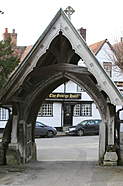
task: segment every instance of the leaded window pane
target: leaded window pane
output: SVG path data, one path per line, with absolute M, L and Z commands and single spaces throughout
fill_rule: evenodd
M 92 114 L 92 104 L 90 103 L 87 103 L 83 104 L 78 104 L 74 106 L 74 116 L 91 116 Z
M 74 107 L 74 116 L 80 116 L 80 104 L 76 104 Z
M 8 110 L 3 108 L 0 108 L 0 120 L 8 120 Z
M 38 117 L 41 116 L 45 116 L 43 117 L 48 116 L 53 116 L 53 104 L 51 103 L 45 103 L 47 104 L 42 104 L 42 105 L 38 113 Z

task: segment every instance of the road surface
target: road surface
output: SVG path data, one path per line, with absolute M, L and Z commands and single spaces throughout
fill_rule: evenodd
M 85 136 L 83 137 L 65 137 L 47 138 L 37 139 L 38 161 L 29 163 L 24 166 L 19 167 L 15 167 L 1 166 L 0 171 L 0 185 L 5 186 L 9 185 L 10 186 L 123 186 L 123 166 L 115 167 L 100 167 L 97 162 L 98 156 L 98 136 Z

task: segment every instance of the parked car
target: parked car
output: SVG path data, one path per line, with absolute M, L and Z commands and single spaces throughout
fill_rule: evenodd
M 35 130 L 35 137 L 53 137 L 57 134 L 57 130 L 53 127 L 43 124 L 42 122 L 36 121 Z
M 82 136 L 86 134 L 99 134 L 99 124 L 100 124 L 102 120 L 98 119 L 92 119 L 88 120 L 85 120 L 81 122 L 75 126 L 72 126 L 68 128 L 65 132 L 67 135 L 75 135 Z

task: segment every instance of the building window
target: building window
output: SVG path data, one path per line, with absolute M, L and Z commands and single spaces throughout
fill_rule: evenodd
M 0 108 L 0 120 L 4 120 L 4 121 L 8 120 L 9 114 L 8 115 L 8 110 L 3 108 Z
M 77 92 L 85 92 L 85 89 L 81 87 L 78 85 L 77 86 Z
M 105 71 L 106 71 L 110 78 L 111 76 L 112 78 L 112 63 L 110 62 L 103 62 L 103 66 Z
M 42 105 L 38 113 L 38 117 L 42 117 L 53 116 L 53 104 L 51 103 L 45 103 L 47 104 L 42 104 Z
M 90 103 L 87 103 L 83 104 L 78 104 L 74 106 L 74 116 L 79 116 L 77 117 L 82 116 L 92 116 L 92 104 Z
M 76 104 L 74 107 L 74 116 L 80 116 L 80 104 Z

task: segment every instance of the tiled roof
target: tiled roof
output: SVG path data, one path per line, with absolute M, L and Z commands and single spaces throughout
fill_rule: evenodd
M 21 63 L 27 55 L 29 53 L 33 46 L 31 45 L 26 47 L 25 48 L 25 49 L 22 54 L 20 60 Z
M 27 46 L 18 46 L 14 48 L 14 54 L 16 54 L 19 58 L 20 60 L 21 58 L 21 57 L 26 47 Z
M 89 46 L 89 47 L 95 55 L 98 53 L 104 44 L 106 41 L 107 43 L 107 39 L 100 41 L 93 44 Z

